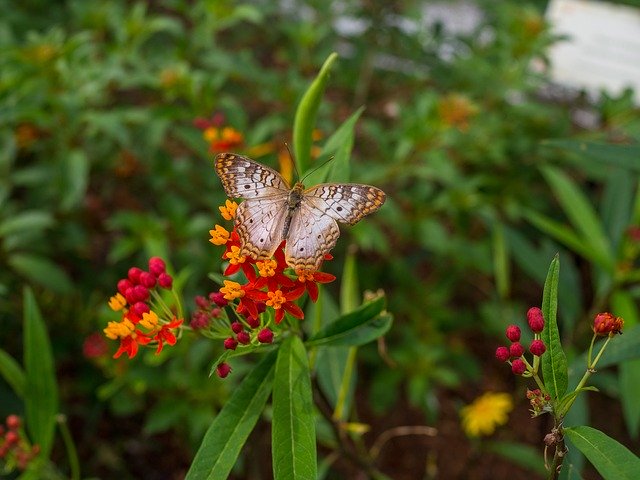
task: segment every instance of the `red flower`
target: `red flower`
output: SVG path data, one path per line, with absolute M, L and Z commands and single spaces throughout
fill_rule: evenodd
M 152 339 L 158 342 L 158 346 L 155 354 L 159 354 L 162 350 L 165 342 L 171 346 L 175 345 L 177 340 L 176 335 L 170 330 L 180 326 L 183 322 L 183 320 L 174 318 L 174 320 L 168 323 L 162 325 L 160 329 Z
M 315 272 L 299 269 L 295 271 L 298 276 L 298 281 L 303 283 L 309 294 L 310 299 L 315 303 L 318 297 L 318 283 L 323 284 L 332 282 L 336 277 L 331 274 L 323 272 Z

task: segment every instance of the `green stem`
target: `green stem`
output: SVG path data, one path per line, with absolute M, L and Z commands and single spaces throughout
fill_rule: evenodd
M 56 419 L 58 423 L 63 440 L 67 453 L 71 473 L 70 478 L 72 480 L 80 480 L 80 466 L 76 447 L 67 424 L 66 416 L 59 414 Z
M 344 414 L 346 400 L 349 390 L 356 360 L 357 347 L 350 347 L 348 353 L 343 376 L 339 391 L 335 409 L 333 416 L 336 420 L 342 419 Z
M 315 312 L 312 327 L 312 334 L 316 333 L 321 330 L 322 324 L 322 290 L 319 286 L 319 291 L 318 298 L 315 304 Z M 313 372 L 318 351 L 316 347 L 312 347 L 310 353 L 309 358 L 310 368 Z

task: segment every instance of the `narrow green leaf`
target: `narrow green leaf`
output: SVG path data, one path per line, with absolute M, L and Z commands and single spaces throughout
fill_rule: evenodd
M 29 288 L 24 288 L 24 364 L 26 376 L 25 391 L 25 403 L 26 423 L 32 442 L 40 445 L 42 458 L 48 458 L 53 442 L 55 427 L 55 417 L 58 412 L 58 394 L 53 357 L 49 338 L 45 325 L 33 294 Z
M 583 480 L 583 478 L 580 474 L 582 468 L 570 462 L 568 456 L 564 461 L 559 475 L 558 480 Z M 570 448 L 569 456 L 572 450 Z
M 207 432 L 186 476 L 186 480 L 214 480 L 228 477 L 243 446 L 258 420 L 271 392 L 273 380 L 276 350 L 265 356 L 244 379 L 211 424 Z
M 597 429 L 586 426 L 564 428 L 564 433 L 595 467 L 605 480 L 636 480 L 640 471 L 640 459 L 624 446 Z
M 8 258 L 8 264 L 19 273 L 31 281 L 58 293 L 69 293 L 72 289 L 72 285 L 71 281 L 64 270 L 46 258 L 35 254 L 15 253 Z
M 89 179 L 89 161 L 85 153 L 80 150 L 74 150 L 66 154 L 62 162 L 63 166 L 61 191 L 63 192 L 63 197 L 60 206 L 63 211 L 68 211 L 75 207 L 81 202 L 85 195 Z
M 352 252 L 348 252 L 345 259 L 343 271 L 342 280 L 340 287 L 340 309 L 342 314 L 346 314 L 356 309 L 361 302 L 360 298 L 358 282 L 357 265 L 355 254 Z
M 607 234 L 614 251 L 616 251 L 627 227 L 632 223 L 634 199 L 637 191 L 638 179 L 636 175 L 629 175 L 629 171 L 617 168 L 610 172 L 607 178 L 600 206 L 600 214 Z
M 392 323 L 392 317 L 388 314 L 381 315 L 385 304 L 385 297 L 380 297 L 341 317 L 321 330 L 307 341 L 307 346 L 350 346 L 363 345 L 385 334 L 389 329 Z
M 587 142 L 572 140 L 549 140 L 542 143 L 548 146 L 561 148 L 578 154 L 582 157 L 586 156 L 598 162 L 616 166 L 629 170 L 640 172 L 640 162 L 637 161 L 640 157 L 640 145 L 617 145 L 592 142 Z
M 315 427 L 309 366 L 306 349 L 298 336 L 291 336 L 283 341 L 278 354 L 273 389 L 272 455 L 274 476 L 276 480 L 302 479 L 315 480 L 317 476 L 317 460 Z
M 509 294 L 509 290 L 510 286 L 509 281 L 510 276 L 509 265 L 509 253 L 508 246 L 505 236 L 503 223 L 497 222 L 493 226 L 493 256 L 494 274 L 497 292 L 501 299 L 506 299 Z
M 13 234 L 20 233 L 26 230 L 42 230 L 53 225 L 54 220 L 51 214 L 47 212 L 36 210 L 24 211 L 15 215 L 13 215 L 0 223 L 0 237 L 4 237 Z
M 573 226 L 581 235 L 581 240 L 591 248 L 601 258 L 606 262 L 606 266 L 609 271 L 613 270 L 615 260 L 610 243 L 594 208 L 587 198 L 569 177 L 560 170 L 550 166 L 545 166 L 541 170 L 566 215 Z
M 311 156 L 312 136 L 321 99 L 327 83 L 330 70 L 338 57 L 337 53 L 332 53 L 324 63 L 319 73 L 303 96 L 299 104 L 294 118 L 293 135 L 293 139 L 295 158 L 300 175 L 304 175 L 309 168 Z
M 22 398 L 24 397 L 26 382 L 25 374 L 22 368 L 16 360 L 6 352 L 0 348 L 0 374 L 12 388 L 16 395 Z
M 544 462 L 538 449 L 529 445 L 508 441 L 491 441 L 482 444 L 483 449 L 495 453 L 504 458 L 510 461 L 514 464 L 542 475 L 546 473 Z
M 567 360 L 561 344 L 557 321 L 557 312 L 559 272 L 559 257 L 557 254 L 552 261 L 548 272 L 544 287 L 542 306 L 542 310 L 545 321 L 544 329 L 540 335 L 547 348 L 546 354 L 542 356 L 542 367 L 544 382 L 552 398 L 556 400 L 562 397 L 567 389 L 568 381 Z

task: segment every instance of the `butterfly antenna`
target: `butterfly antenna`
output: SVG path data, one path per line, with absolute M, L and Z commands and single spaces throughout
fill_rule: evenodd
M 305 179 L 310 175 L 323 167 L 333 160 L 334 160 L 335 156 L 336 155 L 331 155 L 328 159 L 318 166 L 309 171 L 300 181 L 300 182 L 304 182 L 304 178 Z
M 297 169 L 297 165 L 295 161 L 295 159 L 291 150 L 288 143 L 285 142 L 284 144 L 287 150 L 292 161 L 293 166 L 296 176 L 296 178 L 300 179 L 300 174 Z

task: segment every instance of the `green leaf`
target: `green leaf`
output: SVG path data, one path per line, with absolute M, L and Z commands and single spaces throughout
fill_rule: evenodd
M 352 252 L 348 252 L 345 258 L 342 279 L 340 287 L 340 309 L 342 314 L 346 314 L 357 309 L 361 302 L 359 292 L 357 268 L 356 255 Z
M 508 299 L 510 286 L 509 281 L 510 276 L 509 261 L 509 250 L 504 231 L 504 225 L 499 222 L 495 222 L 493 229 L 492 243 L 493 247 L 493 260 L 495 282 L 497 291 L 501 299 Z
M 360 308 L 342 316 L 324 328 L 307 340 L 307 346 L 352 346 L 363 345 L 383 335 L 390 329 L 392 322 L 392 316 L 389 314 L 381 314 L 385 304 L 385 300 L 383 296 L 361 306 Z
M 621 169 L 614 169 L 608 175 L 604 190 L 600 207 L 600 213 L 604 227 L 614 251 L 616 251 L 627 227 L 633 222 L 633 206 L 638 184 L 638 178 L 634 175 L 629 175 L 628 171 Z
M 53 442 L 55 427 L 55 418 L 58 411 L 58 394 L 53 357 L 49 338 L 45 325 L 33 294 L 29 288 L 24 288 L 24 364 L 26 376 L 25 391 L 25 403 L 26 423 L 32 442 L 40 445 L 42 458 L 48 458 Z
M 89 179 L 89 162 L 85 153 L 80 150 L 73 150 L 66 155 L 62 162 L 63 169 L 61 190 L 62 194 L 62 200 L 60 206 L 63 211 L 68 211 L 79 204 L 83 199 L 85 195 Z
M 24 398 L 24 396 L 26 385 L 26 379 L 25 374 L 22 368 L 16 360 L 4 350 L 0 349 L 0 374 L 11 387 L 18 397 Z
M 303 96 L 299 104 L 294 118 L 293 135 L 293 139 L 295 158 L 298 168 L 299 174 L 303 176 L 309 168 L 311 158 L 312 136 L 322 95 L 326 87 L 330 70 L 333 64 L 338 57 L 337 53 L 331 53 L 323 65 L 319 73 Z
M 307 353 L 301 339 L 295 335 L 284 340 L 278 353 L 273 390 L 272 454 L 274 478 L 278 480 L 287 479 L 304 479 L 315 480 L 317 476 L 317 463 L 316 442 L 310 374 Z
M 566 215 L 573 226 L 581 235 L 581 240 L 593 250 L 596 256 L 606 263 L 604 267 L 609 271 L 613 270 L 615 261 L 611 246 L 595 210 L 587 198 L 571 179 L 560 170 L 550 166 L 545 166 L 541 170 Z
M 483 448 L 490 452 L 496 453 L 500 456 L 509 460 L 514 464 L 542 475 L 546 473 L 544 462 L 538 449 L 529 445 L 508 441 L 491 441 L 482 444 Z
M 640 162 L 637 161 L 640 157 L 640 145 L 617 145 L 569 140 L 551 140 L 543 142 L 543 145 L 560 148 L 585 156 L 598 162 L 640 172 Z
M 37 210 L 32 210 L 30 211 L 23 211 L 6 219 L 0 223 L 0 237 L 5 237 L 12 234 L 20 233 L 26 230 L 36 231 L 45 229 L 53 225 L 54 219 L 50 213 Z
M 228 477 L 244 444 L 255 425 L 266 403 L 271 392 L 276 354 L 275 350 L 264 357 L 244 379 L 211 424 L 207 432 L 186 476 L 186 480 L 199 480 L 203 479 L 212 480 Z
M 567 388 L 568 383 L 567 360 L 561 344 L 557 321 L 557 311 L 559 271 L 559 256 L 556 255 L 550 265 L 544 287 L 542 306 L 542 310 L 545 321 L 544 329 L 541 334 L 541 338 L 544 342 L 547 348 L 546 352 L 542 357 L 542 367 L 544 383 L 552 398 L 556 400 L 563 396 Z
M 586 426 L 564 428 L 564 433 L 573 443 L 587 458 L 604 478 L 606 480 L 633 480 L 638 478 L 638 472 L 640 472 L 640 459 L 623 445 L 596 429 Z
M 46 258 L 38 255 L 32 254 L 14 253 L 8 259 L 8 264 L 19 273 L 31 281 L 58 293 L 69 293 L 72 289 L 72 285 L 71 281 L 65 272 L 58 266 Z

